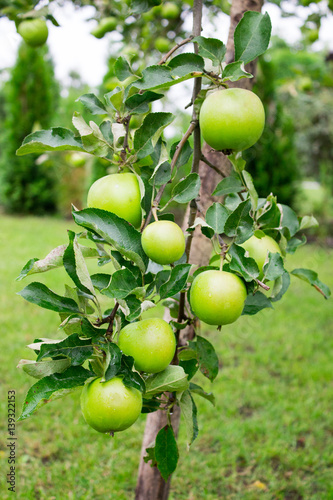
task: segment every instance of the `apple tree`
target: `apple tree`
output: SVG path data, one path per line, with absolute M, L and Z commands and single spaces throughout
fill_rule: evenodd
M 36 361 L 21 360 L 22 369 L 37 380 L 28 391 L 19 420 L 25 420 L 47 403 L 82 388 L 81 406 L 86 422 L 98 431 L 113 434 L 134 424 L 140 413 L 163 416 L 154 421 L 161 424 L 150 441 L 144 440 L 144 460 L 158 475 L 161 487 L 149 494 L 144 473 L 140 475 L 136 498 L 167 498 L 169 479 L 177 466 L 178 456 L 177 436 L 180 412 L 184 418 L 189 446 L 197 438 L 200 421 L 198 396 L 214 403 L 214 394 L 205 392 L 193 377 L 199 374 L 213 382 L 219 371 L 218 357 L 211 342 L 199 332 L 199 319 L 220 328 L 236 321 L 240 315 L 254 315 L 281 299 L 289 286 L 292 276 L 303 280 L 328 299 L 330 291 L 313 270 L 300 268 L 287 272 L 284 261 L 307 241 L 303 231 L 317 223 L 312 216 L 299 217 L 288 205 L 280 204 L 276 193 L 260 199 L 241 151 L 260 138 L 264 122 L 261 102 L 250 90 L 228 88 L 241 80 L 253 78 L 246 66 L 267 50 L 271 29 L 270 17 L 254 11 L 246 11 L 233 32 L 234 60 L 228 63 L 227 47 L 218 39 L 201 37 L 201 1 L 197 0 L 194 6 L 193 33 L 171 48 L 159 62 L 136 72 L 126 57 L 120 56 L 115 62 L 114 71 L 121 84 L 101 99 L 89 92 L 78 99 L 96 119 L 87 123 L 79 113 L 74 113 L 73 122 L 78 134 L 61 127 L 35 132 L 26 137 L 17 155 L 69 150 L 88 153 L 108 161 L 118 171 L 99 180 L 90 189 L 87 208 L 71 210 L 78 231 L 68 231 L 68 244 L 57 247 L 43 259 L 31 258 L 23 268 L 18 280 L 63 266 L 73 283 L 57 293 L 38 281 L 31 282 L 19 293 L 25 300 L 59 314 L 63 339 L 38 338 L 29 346 L 37 355 Z M 170 88 L 193 79 L 192 114 L 182 139 L 169 147 L 163 132 L 175 117 L 167 110 L 156 112 L 151 104 L 160 100 Z M 201 186 L 199 168 L 202 163 L 220 177 L 209 194 L 221 198 L 203 209 L 199 195 Z M 209 153 L 214 146 L 230 159 L 232 170 L 228 176 L 202 152 L 200 126 L 202 120 Z M 205 239 L 210 257 L 208 265 L 195 265 L 191 255 L 192 242 L 198 233 Z M 181 230 L 167 209 L 170 202 L 188 205 L 184 226 Z M 149 311 L 158 305 L 164 306 L 168 312 L 163 319 L 149 318 Z M 191 172 L 179 181 L 175 173 L 192 158 Z M 90 274 L 87 259 L 96 259 L 101 269 L 100 273 Z M 134 130 L 130 126 L 132 118 L 143 115 L 142 124 Z M 167 185 L 172 185 L 169 198 L 162 197 Z M 229 113 L 220 113 L 221 101 Z M 253 102 L 254 106 L 249 114 L 247 104 Z

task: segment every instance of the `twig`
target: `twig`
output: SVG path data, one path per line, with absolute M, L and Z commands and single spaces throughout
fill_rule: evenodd
M 106 337 L 109 338 L 111 338 L 113 331 L 113 322 L 116 314 L 119 307 L 119 303 L 117 302 L 116 302 L 110 314 L 106 317 L 102 319 L 96 323 L 96 326 L 99 326 L 106 323 L 109 323 L 106 333 Z
M 201 157 L 201 161 L 203 161 L 205 163 L 222 177 L 225 178 L 226 178 L 226 175 L 221 171 L 207 159 L 205 155 L 202 154 Z
M 176 45 L 165 55 L 163 57 L 158 64 L 159 65 L 160 65 L 164 64 L 175 51 L 182 46 L 190 42 L 191 42 L 194 37 L 194 35 L 192 35 L 180 42 Z
M 266 290 L 267 291 L 271 290 L 270 289 L 270 287 L 259 280 L 257 279 L 255 280 L 259 285 L 259 286 Z

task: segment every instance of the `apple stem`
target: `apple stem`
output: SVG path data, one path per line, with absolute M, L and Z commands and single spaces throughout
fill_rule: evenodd
M 158 222 L 157 209 L 155 206 L 153 209 L 152 207 L 152 214 L 156 222 Z

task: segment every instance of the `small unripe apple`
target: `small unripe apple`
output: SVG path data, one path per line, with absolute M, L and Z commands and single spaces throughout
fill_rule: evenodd
M 161 16 L 166 19 L 173 20 L 171 19 L 176 19 L 179 17 L 180 13 L 180 9 L 177 4 L 176 4 L 172 2 L 166 2 L 166 3 L 162 5 Z
M 141 197 L 139 183 L 134 173 L 118 173 L 105 176 L 99 179 L 93 183 L 88 192 L 87 203 L 88 207 L 97 208 L 109 211 L 128 221 L 136 228 L 140 227 L 142 218 L 141 201 Z
M 204 101 L 201 108 L 199 118 L 201 132 L 204 139 L 208 145 L 217 150 L 222 151 L 241 151 L 247 149 L 257 142 L 263 132 L 265 121 L 265 114 L 263 105 L 258 96 L 249 90 L 238 88 L 230 88 L 223 90 L 218 90 L 208 95 Z
M 147 226 L 142 233 L 141 242 L 144 251 L 151 260 L 155 262 L 163 265 L 172 263 L 180 259 L 184 253 L 185 249 L 185 239 L 184 234 L 179 226 L 174 222 L 166 220 L 162 220 L 151 223 Z
M 38 47 L 44 45 L 48 37 L 48 29 L 45 20 L 39 18 L 31 19 L 23 20 L 18 26 L 17 30 L 27 44 L 32 47 Z
M 171 362 L 174 356 L 176 347 L 176 342 L 174 332 L 168 323 L 162 319 L 158 318 L 151 318 L 128 324 L 120 331 L 118 345 L 124 354 L 134 357 L 134 365 L 137 370 L 149 373 L 156 373 L 164 370 Z
M 166 52 L 168 52 L 170 48 L 170 42 L 168 38 L 164 37 L 157 37 L 155 41 L 154 45 L 156 49 L 157 50 L 163 53 Z
M 116 17 L 111 16 L 109 17 L 103 18 L 99 23 L 91 32 L 92 35 L 99 39 L 103 37 L 106 33 L 112 31 L 116 29 L 118 22 Z
M 273 253 L 277 253 L 281 254 L 281 250 L 277 242 L 271 237 L 266 235 L 260 238 L 254 235 L 246 241 L 240 245 L 248 252 L 249 256 L 255 260 L 258 266 L 260 272 L 259 279 L 263 279 L 263 267 L 269 252 Z
M 190 290 L 190 305 L 195 315 L 201 320 L 210 325 L 224 325 L 232 323 L 238 319 L 242 312 L 244 307 L 244 303 L 247 296 L 247 291 L 244 283 L 241 278 L 232 273 L 218 270 L 209 270 L 201 273 L 195 277 Z
M 141 413 L 142 405 L 142 396 L 139 390 L 131 387 L 126 387 L 120 377 L 115 377 L 110 380 L 105 382 L 101 382 L 101 378 L 97 378 L 84 386 L 81 395 L 81 409 L 86 422 L 93 428 L 99 432 L 106 433 L 122 431 L 133 425 Z

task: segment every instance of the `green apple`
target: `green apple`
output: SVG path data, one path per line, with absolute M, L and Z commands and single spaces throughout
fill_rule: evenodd
M 142 396 L 139 390 L 131 387 L 126 387 L 121 378 L 115 377 L 110 380 L 105 382 L 101 382 L 101 378 L 97 378 L 84 386 L 81 395 L 81 409 L 86 422 L 93 428 L 99 432 L 106 433 L 122 431 L 133 425 L 141 413 L 142 405 Z
M 97 208 L 109 211 L 128 221 L 136 228 L 140 227 L 142 218 L 141 201 L 141 197 L 139 183 L 137 177 L 132 173 L 117 173 L 105 176 L 94 182 L 90 188 L 88 194 L 87 203 L 88 207 Z
M 195 277 L 190 290 L 190 305 L 195 315 L 201 320 L 210 325 L 224 325 L 232 323 L 238 319 L 242 312 L 244 307 L 244 303 L 247 296 L 247 291 L 244 283 L 241 278 L 232 273 L 218 270 L 209 270 L 201 273 Z
M 17 30 L 27 44 L 32 47 L 38 47 L 44 45 L 48 37 L 48 29 L 45 20 L 39 18 L 31 19 L 23 20 L 18 26 Z
M 208 145 L 217 150 L 224 151 L 241 151 L 247 149 L 257 142 L 263 132 L 265 121 L 265 114 L 263 105 L 258 96 L 251 91 L 239 88 L 229 88 L 231 89 L 218 90 L 208 95 L 204 101 L 201 108 L 199 118 L 200 128 L 204 139 Z
M 277 242 L 271 237 L 266 235 L 260 238 L 254 235 L 246 241 L 240 245 L 248 252 L 249 256 L 255 260 L 258 266 L 260 272 L 259 279 L 263 279 L 263 267 L 269 252 L 273 253 L 277 253 L 281 254 L 281 250 Z
M 143 371 L 147 373 L 157 373 L 164 370 L 171 362 L 174 356 L 176 347 L 176 342 L 174 332 L 168 323 L 162 319 L 158 318 L 147 319 L 128 324 L 120 331 L 118 345 L 124 354 L 134 357 L 134 366 L 139 371 Z
M 166 52 L 168 52 L 170 49 L 170 41 L 168 38 L 164 37 L 157 37 L 154 44 L 156 50 L 157 50 L 163 53 Z
M 172 2 L 166 2 L 166 3 L 162 5 L 161 16 L 166 19 L 172 20 L 178 18 L 180 14 L 180 9 L 177 4 L 176 4 Z
M 92 35 L 99 39 L 104 37 L 105 34 L 116 29 L 118 22 L 116 17 L 114 17 L 110 16 L 110 17 L 103 18 L 99 23 L 91 32 Z
M 184 253 L 185 249 L 185 239 L 184 234 L 180 227 L 175 222 L 164 220 L 151 223 L 147 226 L 142 233 L 141 242 L 144 251 L 151 260 L 155 262 L 163 265 L 172 263 L 180 259 Z

